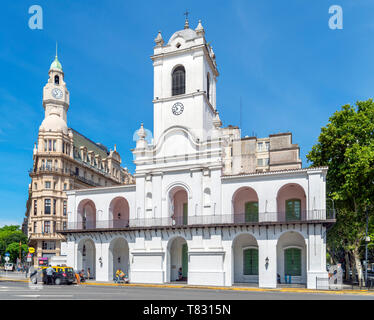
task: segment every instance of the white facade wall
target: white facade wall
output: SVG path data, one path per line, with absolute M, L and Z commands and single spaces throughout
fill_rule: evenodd
M 317 242 L 315 232 L 326 229 L 320 224 L 312 226 L 305 224 L 294 227 L 283 227 L 277 226 L 267 227 L 193 228 L 188 230 L 128 231 L 108 232 L 103 235 L 98 234 L 68 236 L 67 246 L 69 250 L 67 263 L 77 269 L 85 267 L 77 260 L 81 259 L 78 246 L 85 240 L 93 241 L 95 245 L 95 266 L 91 270 L 95 269 L 95 276 L 97 281 L 113 281 L 113 273 L 113 253 L 110 248 L 112 243 L 119 239 L 125 239 L 129 247 L 128 268 L 131 283 L 168 283 L 177 279 L 178 268 L 182 266 L 181 259 L 181 247 L 173 247 L 173 241 L 187 243 L 188 247 L 188 284 L 195 285 L 230 286 L 236 283 L 256 283 L 263 288 L 277 288 L 277 274 L 284 284 L 284 250 L 291 247 L 302 249 L 302 277 L 292 277 L 292 283 L 306 284 L 308 288 L 316 288 L 316 277 L 326 277 L 327 273 L 322 258 L 323 245 L 320 241 L 320 249 L 315 252 L 310 246 L 310 242 Z M 243 276 L 242 261 L 243 257 L 242 253 L 243 249 L 257 247 L 259 251 L 259 276 Z M 269 262 L 267 266 L 265 262 L 267 258 Z

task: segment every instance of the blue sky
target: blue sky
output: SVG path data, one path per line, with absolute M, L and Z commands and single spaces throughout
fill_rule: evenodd
M 123 165 L 134 171 L 130 149 L 134 147 L 133 135 L 143 121 L 147 128 L 153 131 L 153 69 L 150 57 L 153 53 L 154 39 L 160 29 L 166 42 L 176 30 L 183 29 L 185 9 L 190 11 L 190 26 L 195 28 L 200 18 L 216 54 L 220 75 L 217 90 L 217 105 L 224 125 L 240 125 L 239 107 L 242 99 L 242 135 L 256 135 L 261 138 L 273 133 L 292 131 L 294 143 L 300 144 L 303 165 L 308 166 L 305 156 L 317 140 L 321 127 L 327 123 L 329 116 L 343 105 L 372 97 L 374 79 L 374 2 L 369 0 L 343 1 L 269 0 L 155 1 L 87 0 L 83 1 L 53 0 L 13 1 L 2 1 L 0 27 L 0 224 L 21 223 L 25 214 L 29 178 L 28 171 L 32 166 L 32 151 L 44 113 L 42 105 L 42 89 L 48 78 L 48 69 L 54 58 L 56 40 L 59 47 L 59 58 L 63 66 L 66 82 L 71 95 L 71 103 L 68 115 L 68 125 L 93 140 L 113 148 L 116 143 L 123 160 Z M 330 5 L 338 4 L 343 8 L 344 30 L 331 30 L 328 26 Z M 43 9 L 43 30 L 32 30 L 28 28 L 29 6 L 39 4 Z

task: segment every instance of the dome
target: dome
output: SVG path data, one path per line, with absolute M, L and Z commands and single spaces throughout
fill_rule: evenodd
M 56 55 L 55 59 L 52 63 L 50 67 L 50 70 L 54 69 L 59 71 L 63 71 L 62 68 L 62 66 L 58 59 L 57 55 Z
M 175 32 L 170 39 L 168 43 L 170 44 L 173 40 L 179 36 L 183 38 L 186 41 L 192 40 L 199 37 L 198 36 L 197 33 L 193 30 L 188 28 L 180 31 Z
M 39 129 L 40 130 L 48 132 L 48 131 L 57 132 L 63 132 L 64 134 L 68 134 L 68 128 L 66 122 L 59 116 L 55 114 L 51 114 L 46 118 L 43 121 Z

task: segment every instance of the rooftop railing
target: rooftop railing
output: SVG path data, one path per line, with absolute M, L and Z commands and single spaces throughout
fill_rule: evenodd
M 69 222 L 64 225 L 57 225 L 57 231 L 99 230 L 111 230 L 154 227 L 171 227 L 217 225 L 254 225 L 279 224 L 306 223 L 330 221 L 335 220 L 335 211 L 331 210 L 313 210 L 309 211 L 303 211 L 298 214 L 291 214 L 284 212 L 249 214 L 208 215 L 197 216 L 149 218 L 130 219 L 86 221 L 76 222 Z

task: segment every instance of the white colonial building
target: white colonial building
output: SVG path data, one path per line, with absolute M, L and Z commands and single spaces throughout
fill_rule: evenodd
M 67 237 L 66 250 L 68 264 L 77 269 L 89 269 L 97 281 L 112 281 L 115 271 L 119 268 L 129 273 L 132 283 L 168 283 L 178 280 L 178 270 L 182 270 L 182 281 L 195 285 L 231 286 L 236 283 L 256 283 L 263 288 L 275 288 L 279 282 L 284 283 L 291 278 L 291 283 L 305 284 L 309 288 L 316 288 L 316 277 L 326 277 L 326 228 L 334 222 L 334 215 L 326 211 L 325 182 L 327 168 L 302 169 L 298 145 L 292 144 L 292 137 L 290 133 L 272 135 L 267 138 L 241 137 L 239 128 L 230 126 L 223 129 L 216 105 L 216 82 L 219 74 L 213 49 L 206 41 L 204 29 L 200 22 L 195 30 L 190 29 L 187 19 L 185 29 L 174 33 L 166 45 L 160 32 L 155 40 L 156 44 L 152 58 L 154 67 L 154 137 L 150 139 L 142 125 L 137 133 L 138 139 L 133 153 L 136 167 L 136 184 L 83 190 L 68 191 L 68 225 L 59 231 Z

